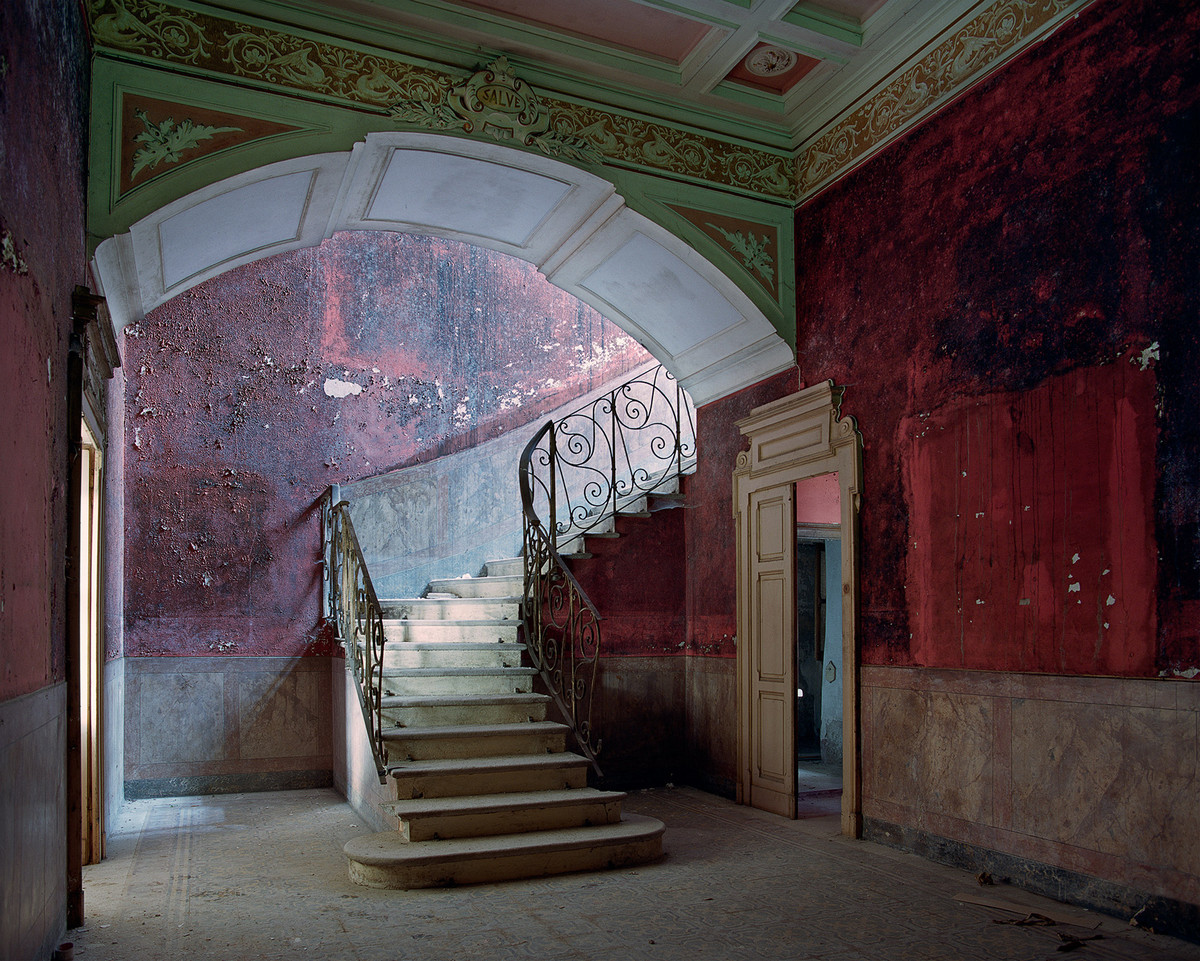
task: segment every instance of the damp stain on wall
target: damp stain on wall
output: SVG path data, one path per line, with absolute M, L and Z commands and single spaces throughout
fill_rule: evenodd
M 319 496 L 332 483 L 345 483 L 465 449 L 533 420 L 564 401 L 605 383 L 649 359 L 631 337 L 544 280 L 533 266 L 502 255 L 439 239 L 370 232 L 338 235 L 320 246 L 260 261 L 206 282 L 167 303 L 126 331 L 126 651 L 132 655 L 183 654 L 289 655 L 327 653 L 328 639 L 314 632 L 319 616 Z
M 863 661 L 869 664 L 960 663 L 983 668 L 1078 671 L 1100 669 L 1151 675 L 1200 665 L 1200 558 L 1196 531 L 1200 513 L 1200 298 L 1194 276 L 1200 257 L 1196 124 L 1200 117 L 1200 64 L 1190 52 L 1200 37 L 1200 9 L 1174 2 L 1097 8 L 1060 29 L 1055 44 L 1036 48 L 797 212 L 798 359 L 802 380 L 832 379 L 846 388 L 844 412 L 855 416 L 864 437 L 861 576 Z M 1013 518 L 1023 543 L 991 554 L 991 571 L 1020 579 L 1026 560 L 1058 558 L 1036 593 L 1012 584 L 1011 636 L 996 628 L 987 646 L 960 636 L 974 613 L 979 620 L 995 596 L 971 586 L 986 530 L 996 524 L 997 499 L 1020 480 L 1013 472 L 1034 471 L 1057 508 L 1038 508 L 1037 528 Z M 1103 634 L 1107 593 L 1057 574 L 1076 551 L 1058 539 L 1069 513 L 1071 526 L 1105 532 L 1080 561 L 1127 579 L 1131 589 L 1110 592 L 1132 615 L 1122 641 Z M 977 498 L 984 516 L 956 542 L 949 522 L 935 541 L 915 513 L 923 499 L 947 502 L 957 494 Z M 1136 479 L 1125 492 L 1043 469 L 1050 449 L 1099 469 L 1098 460 L 1132 463 Z M 1090 423 L 1086 438 L 1063 437 L 1071 383 L 1110 403 L 1106 438 Z M 967 466 L 963 450 L 940 450 L 930 434 L 920 439 L 923 420 L 964 440 L 986 420 L 990 439 Z M 1150 536 L 1122 556 L 1099 557 L 1120 547 L 1116 531 L 1132 513 Z M 1008 408 L 1042 410 L 1038 419 L 1001 427 Z M 1113 460 L 1104 450 L 1111 443 L 1134 445 Z M 1089 624 L 1069 626 L 1086 606 Z M 916 477 L 934 471 L 918 492 Z

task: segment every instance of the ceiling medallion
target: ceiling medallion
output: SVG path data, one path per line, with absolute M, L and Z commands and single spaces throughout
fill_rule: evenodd
M 743 62 L 744 67 L 753 75 L 761 77 L 774 77 L 785 73 L 794 67 L 797 62 L 798 58 L 796 53 L 776 46 L 767 45 L 752 51 Z

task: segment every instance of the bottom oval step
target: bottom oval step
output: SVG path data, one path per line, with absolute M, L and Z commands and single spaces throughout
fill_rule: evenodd
M 626 813 L 621 822 L 615 824 L 486 837 L 408 842 L 397 832 L 384 832 L 355 838 L 346 843 L 343 850 L 349 861 L 349 877 L 356 883 L 375 888 L 408 889 L 482 883 L 629 866 L 651 862 L 662 856 L 663 823 L 655 819 Z

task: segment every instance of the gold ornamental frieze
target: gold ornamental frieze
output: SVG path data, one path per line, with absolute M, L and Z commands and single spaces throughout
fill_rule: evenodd
M 787 156 L 740 145 L 652 121 L 540 96 L 524 81 L 509 73 L 486 78 L 495 63 L 464 79 L 395 58 L 171 6 L 156 0 L 90 0 L 89 8 L 93 38 L 98 46 L 116 51 L 389 112 L 393 120 L 430 129 L 461 129 L 470 135 L 516 140 L 556 157 L 590 163 L 616 163 L 785 199 L 794 194 L 794 161 Z
M 862 105 L 830 128 L 801 152 L 799 198 L 808 196 L 868 158 L 925 115 L 938 108 L 1003 59 L 1023 48 L 1028 40 L 1073 9 L 1082 6 L 1080 0 L 999 0 L 958 30 L 953 32 L 920 60 L 903 71 Z
M 437 84 L 442 74 L 395 59 L 201 13 L 185 12 L 153 0 L 90 0 L 92 34 L 97 45 L 166 62 L 247 79 L 323 97 L 382 108 L 403 94 L 411 96 L 422 88 Z
M 866 98 L 794 150 L 755 146 L 601 106 L 548 97 L 516 74 L 503 56 L 468 73 L 407 61 L 398 53 L 367 49 L 178 6 L 159 0 L 87 0 L 92 36 L 98 48 L 178 68 L 230 77 L 256 87 L 276 89 L 388 115 L 395 123 L 517 143 L 572 162 L 626 167 L 776 200 L 800 203 L 866 160 L 1091 0 L 994 0 L 962 27 L 955 27 Z

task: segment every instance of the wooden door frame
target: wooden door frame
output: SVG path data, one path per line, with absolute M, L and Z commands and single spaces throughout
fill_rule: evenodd
M 756 556 L 758 532 L 750 514 L 752 496 L 816 476 L 836 472 L 839 477 L 842 603 L 843 763 L 842 834 L 861 837 L 861 767 L 858 620 L 859 515 L 862 483 L 861 438 L 853 418 L 839 416 L 843 390 L 828 380 L 758 408 L 736 425 L 749 440 L 750 449 L 739 454 L 733 475 L 734 513 L 737 548 L 737 652 L 738 758 L 737 795 L 739 803 L 754 805 L 751 778 L 756 732 L 751 701 L 752 658 L 759 642 L 749 610 L 751 594 L 751 559 Z M 794 641 L 789 637 L 784 645 L 794 663 Z M 794 569 L 790 596 L 794 598 Z

